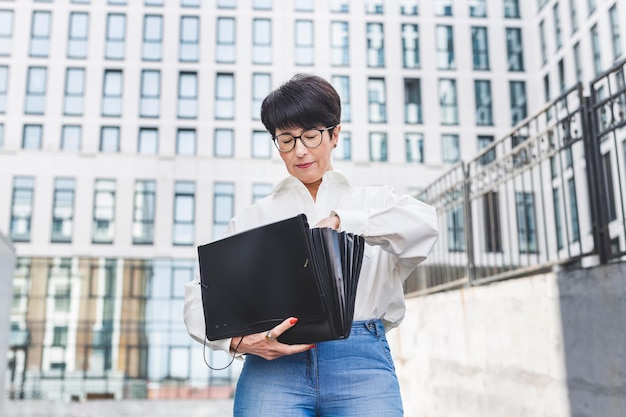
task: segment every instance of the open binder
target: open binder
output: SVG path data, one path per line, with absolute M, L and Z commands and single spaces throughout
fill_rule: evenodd
M 306 216 L 302 214 L 295 217 L 253 229 L 198 247 L 200 280 L 207 339 L 214 340 L 246 335 L 270 330 L 288 317 L 298 317 L 298 323 L 278 338 L 280 342 L 291 344 L 310 343 L 347 338 L 352 325 L 357 286 L 363 257 L 364 237 L 327 228 L 309 228 Z

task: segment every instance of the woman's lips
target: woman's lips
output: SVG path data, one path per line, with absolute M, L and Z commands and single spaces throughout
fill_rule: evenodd
M 309 163 L 297 164 L 296 165 L 297 168 L 301 169 L 305 169 L 310 167 L 314 163 L 310 162 Z

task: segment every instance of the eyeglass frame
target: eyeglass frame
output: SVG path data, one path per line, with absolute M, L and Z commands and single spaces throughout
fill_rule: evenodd
M 296 146 L 296 140 L 300 140 L 303 145 L 307 148 L 312 149 L 319 147 L 323 141 L 323 134 L 325 131 L 329 131 L 335 128 L 337 125 L 326 127 L 322 129 L 307 129 L 303 131 L 301 135 L 297 136 L 292 135 L 288 133 L 283 133 L 279 135 L 272 137 L 273 143 L 274 141 L 275 146 L 280 152 L 285 153 L 291 152 Z M 302 136 L 308 131 L 319 131 L 321 135 L 321 140 L 317 145 L 313 146 L 309 146 L 302 140 Z M 282 135 L 287 135 L 292 137 L 294 141 L 292 149 L 286 150 L 281 150 L 278 144 L 278 140 L 279 136 L 284 136 Z

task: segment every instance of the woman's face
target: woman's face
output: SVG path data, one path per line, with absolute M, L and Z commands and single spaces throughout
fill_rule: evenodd
M 330 130 L 324 131 L 321 144 L 315 148 L 307 148 L 300 139 L 295 140 L 295 146 L 291 151 L 285 152 L 279 152 L 289 174 L 299 179 L 308 188 L 313 187 L 317 188 L 321 182 L 323 174 L 332 169 L 331 158 L 332 149 L 336 146 L 341 125 L 336 125 L 332 131 L 332 136 Z M 303 133 L 304 129 L 299 128 L 295 129 L 277 129 L 275 134 L 277 136 L 285 133 L 297 137 Z M 318 126 L 318 129 L 324 129 L 326 126 Z

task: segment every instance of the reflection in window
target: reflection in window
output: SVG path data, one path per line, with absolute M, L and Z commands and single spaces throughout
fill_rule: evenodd
M 342 22 L 336 21 L 331 23 L 331 34 L 330 38 L 331 46 L 331 64 L 334 66 L 349 66 L 350 62 L 349 51 L 349 22 Z
M 613 56 L 614 61 L 617 61 L 622 55 L 622 47 L 620 31 L 620 26 L 618 14 L 617 9 L 617 4 L 614 4 L 609 10 L 609 16 L 611 28 L 611 40 L 612 44 Z
M 472 35 L 473 68 L 475 70 L 489 70 L 490 67 L 489 58 L 487 27 L 472 27 L 471 31 Z
M 522 44 L 521 29 L 517 28 L 506 28 L 507 55 L 508 69 L 510 71 L 524 71 L 523 49 Z
M 448 250 L 451 252 L 464 252 L 466 247 L 465 244 L 464 211 L 464 205 L 460 204 L 450 209 L 446 213 L 447 232 L 448 244 Z
M 452 6 L 453 0 L 435 0 L 435 15 L 438 16 L 452 16 L 453 14 L 453 10 Z
M 93 243 L 113 243 L 115 212 L 115 180 L 96 180 L 94 194 L 93 230 L 93 234 L 92 239 Z
M 442 134 L 442 163 L 457 163 L 460 159 L 460 150 L 459 139 L 458 135 L 454 134 Z
M 154 227 L 156 191 L 156 182 L 152 180 L 137 180 L 135 184 L 132 235 L 134 244 L 149 244 L 153 243 L 154 235 Z
M 122 82 L 122 71 L 118 70 L 105 70 L 103 87 L 102 108 L 102 116 L 108 116 L 117 117 L 121 116 L 122 108 L 122 95 L 123 91 Z
M 143 60 L 150 61 L 161 61 L 162 36 L 162 15 L 146 15 L 144 19 L 142 55 Z
M 525 86 L 525 82 L 521 81 L 510 81 L 510 99 L 511 117 L 511 121 L 512 127 L 523 120 L 527 117 L 527 104 Z
M 234 157 L 234 131 L 231 129 L 216 129 L 214 139 L 214 156 L 219 157 Z
M 420 79 L 404 79 L 404 103 L 405 123 L 410 124 L 417 124 L 422 123 L 422 113 L 421 90 Z
M 71 242 L 73 229 L 74 202 L 75 184 L 75 180 L 71 178 L 56 178 L 53 199 L 51 242 Z
M 458 116 L 458 106 L 457 97 L 456 80 L 450 79 L 440 79 L 439 84 L 440 121 L 442 125 L 456 125 L 459 123 Z
M 272 64 L 272 39 L 271 41 L 272 34 L 271 19 L 254 19 L 253 24 L 253 39 L 252 62 L 255 64 Z
M 68 68 L 66 72 L 64 105 L 64 115 L 80 116 L 83 115 L 85 82 L 85 70 L 82 68 Z
M 345 76 L 332 76 L 331 82 L 340 97 L 342 114 L 341 115 L 344 122 L 351 122 L 351 110 L 350 87 L 350 80 L 349 76 Z
M 562 35 L 561 20 L 559 3 L 557 1 L 553 7 L 553 15 L 555 35 L 555 40 L 556 50 L 560 49 L 562 45 Z
M 234 75 L 225 73 L 218 73 L 216 76 L 216 84 L 215 89 L 216 93 L 215 104 L 215 119 L 233 119 L 235 106 L 234 105 L 235 94 Z
M 376 132 L 372 132 L 369 136 L 369 145 L 370 161 L 381 162 L 387 161 L 387 135 L 384 133 Z
M 46 87 L 47 69 L 44 67 L 28 67 L 28 73 L 27 88 L 25 102 L 25 114 L 36 114 L 40 115 L 44 114 L 45 104 Z
M 419 133 L 406 133 L 405 137 L 406 153 L 406 161 L 410 163 L 412 162 L 419 163 L 424 163 L 424 148 L 424 139 L 423 134 Z
M 197 118 L 197 97 L 198 93 L 197 88 L 197 74 L 194 72 L 181 72 L 179 76 L 178 97 L 178 111 L 177 109 L 178 118 Z
M 492 99 L 491 88 L 491 82 L 487 80 L 475 80 L 474 84 L 475 88 L 475 101 L 476 121 L 476 125 L 483 126 L 489 126 L 493 125 Z
M 227 230 L 228 224 L 234 213 L 234 186 L 232 183 L 216 182 L 214 186 L 214 194 L 213 227 L 213 231 L 212 235 L 213 239 L 217 239 L 223 237 Z
M 504 0 L 504 17 L 507 18 L 520 18 L 519 5 L 519 0 Z
M 123 14 L 112 14 L 107 15 L 106 41 L 105 46 L 105 58 L 108 59 L 120 60 L 124 59 L 125 52 L 124 48 L 125 38 L 125 30 L 126 16 Z
M 13 189 L 11 215 L 10 235 L 12 240 L 16 242 L 26 242 L 30 241 L 31 225 L 33 204 L 34 188 L 34 179 L 31 177 L 15 177 L 13 181 Z
M 436 25 L 436 37 L 437 59 L 437 68 L 444 70 L 451 70 L 456 68 L 454 49 L 453 31 L 453 27 L 448 25 Z
M 236 34 L 235 19 L 228 17 L 220 17 L 217 21 L 217 33 L 216 56 L 216 62 L 221 63 L 235 63 L 235 50 Z
M 383 23 L 367 23 L 367 59 L 368 67 L 384 67 L 385 64 L 384 59 L 384 38 Z
M 386 116 L 386 95 L 385 80 L 382 78 L 368 78 L 368 107 L 369 123 L 385 123 L 387 119 Z
M 400 11 L 402 15 L 418 15 L 419 13 L 419 0 L 402 0 L 400 6 Z
M 51 13 L 46 11 L 34 11 L 32 17 L 31 31 L 30 48 L 30 57 L 48 57 L 49 52 L 50 36 Z
M 469 13 L 470 17 L 487 17 L 487 13 L 486 0 L 469 0 Z
M 333 158 L 336 160 L 351 160 L 351 133 L 344 130 L 341 130 L 340 134 L 338 139 L 337 146 L 333 151 Z
M 194 234 L 195 210 L 195 183 L 191 181 L 176 181 L 174 188 L 174 208 L 173 231 L 173 245 L 193 245 L 195 237 Z
M 199 54 L 199 18 L 194 16 L 181 16 L 180 37 L 180 55 L 179 60 L 182 62 L 197 62 Z
M 597 27 L 597 23 L 590 29 L 591 39 L 591 44 L 592 48 L 593 60 L 595 75 L 599 75 L 602 71 L 601 53 L 601 49 L 599 36 Z
M 536 222 L 534 203 L 534 194 L 531 192 L 516 192 L 516 206 L 519 252 L 522 253 L 538 253 Z
M 71 12 L 70 16 L 67 56 L 69 58 L 86 58 L 87 54 L 88 28 L 88 13 Z
M 418 25 L 414 24 L 403 24 L 401 38 L 402 36 L 403 60 L 403 68 L 420 68 L 419 42 L 419 32 Z

